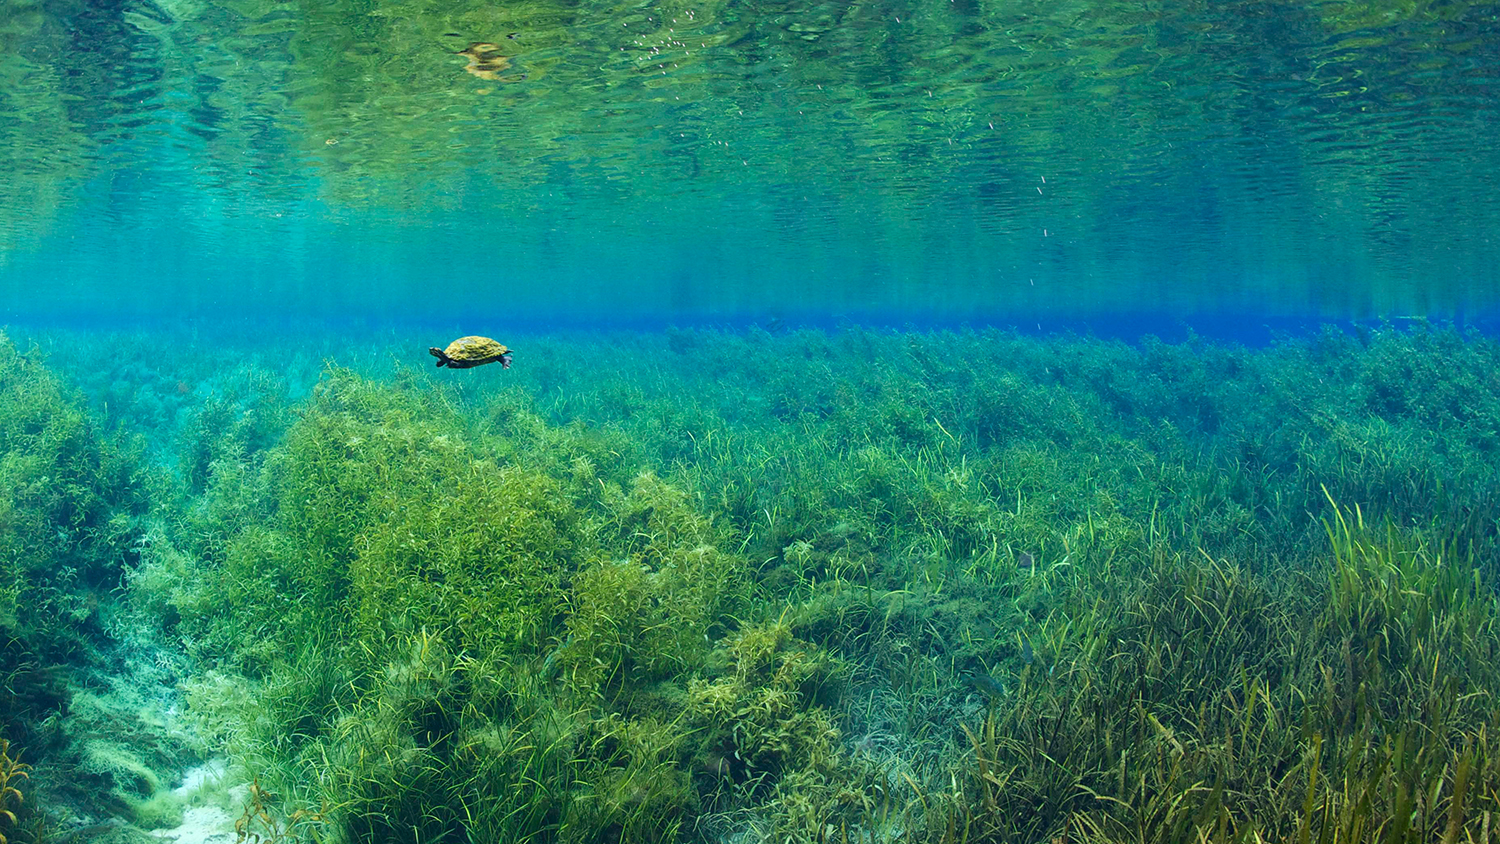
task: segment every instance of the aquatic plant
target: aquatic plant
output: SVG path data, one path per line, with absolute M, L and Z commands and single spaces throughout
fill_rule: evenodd
M 52 772 L 66 771 L 66 778 L 50 784 L 53 802 L 65 796 L 70 803 L 120 817 L 144 829 L 172 828 L 182 822 L 184 804 L 171 790 L 172 783 L 195 761 L 180 731 L 172 728 L 159 697 L 165 691 L 151 680 L 139 677 L 98 677 L 99 688 L 75 691 L 69 698 L 67 716 L 49 725 L 48 737 L 54 745 L 47 763 Z
M 117 648 L 115 590 L 122 585 L 146 503 L 139 468 L 139 449 L 122 439 L 101 436 L 82 399 L 49 371 L 36 347 L 23 354 L 0 333 L 0 637 L 0 677 L 6 692 L 0 696 L 0 717 L 11 736 L 39 750 L 32 761 L 43 766 L 37 780 L 54 791 L 66 791 L 89 811 L 126 809 L 112 795 L 120 788 L 130 789 L 138 776 L 126 766 L 87 766 L 93 750 L 88 704 L 93 696 L 80 690 L 81 680 L 102 685 Z M 126 731 L 137 722 L 130 717 L 114 725 Z
M 1091 840 L 1178 841 L 1193 837 L 1344 840 L 1428 840 L 1481 832 L 1482 816 L 1468 814 L 1475 794 L 1492 794 L 1497 770 L 1485 767 L 1491 734 L 1500 715 L 1496 700 L 1500 636 L 1495 627 L 1493 594 L 1470 567 L 1430 551 L 1419 535 L 1367 527 L 1357 515 L 1335 510 L 1329 521 L 1330 579 L 1311 602 L 1268 590 L 1249 574 L 1211 559 L 1155 562 L 1122 596 L 1123 617 L 1101 612 L 1097 586 L 1075 585 L 1080 603 L 1062 611 L 1065 632 L 1048 646 L 1064 669 L 1041 678 L 1030 668 L 1023 670 L 1014 700 L 1000 701 L 968 736 L 975 762 L 968 799 L 948 827 L 950 837 L 984 840 L 1063 835 Z
M 97 625 L 98 592 L 117 585 L 130 543 L 132 513 L 138 488 L 131 477 L 131 456 L 100 441 L 79 401 L 42 366 L 41 362 L 21 353 L 0 333 L 0 567 L 0 623 L 9 633 L 2 669 L 17 671 L 27 650 L 44 663 L 56 663 L 85 648 L 90 624 Z
M 602 517 L 592 530 L 602 553 L 609 555 L 583 567 L 572 579 L 566 639 L 556 655 L 559 670 L 566 671 L 569 685 L 596 695 L 607 695 L 694 673 L 706 661 L 711 642 L 732 625 L 732 617 L 746 609 L 742 563 L 720 549 L 724 534 L 692 506 L 687 496 L 649 472 L 635 478 L 628 489 L 606 489 L 601 496 Z
M 213 671 L 189 683 L 207 736 L 243 765 L 316 835 L 346 842 L 463 835 L 490 840 L 694 840 L 758 830 L 794 840 L 1125 840 L 1355 838 L 1392 827 L 1405 788 L 1411 836 L 1482 835 L 1494 724 L 1492 519 L 1480 416 L 1399 411 L 1425 399 L 1368 402 L 1354 373 L 1385 355 L 1469 355 L 1469 344 L 1377 332 L 1361 342 L 1323 339 L 1266 350 L 1022 338 L 993 331 L 906 337 L 854 330 L 745 337 L 705 332 L 631 338 L 632 361 L 610 356 L 620 345 L 538 339 L 502 389 L 400 368 L 388 379 L 330 367 L 280 442 L 253 459 L 217 458 L 191 516 L 153 533 L 132 587 Z M 774 373 L 747 363 L 752 348 L 784 362 Z M 1467 363 L 1434 370 L 1432 377 L 1476 378 Z M 905 343 L 902 367 L 884 365 L 891 343 Z M 1437 401 L 1453 387 L 1409 387 Z M 1347 491 L 1359 509 L 1331 507 Z
M 730 605 L 724 584 L 736 566 L 713 545 L 718 537 L 677 491 L 647 475 L 636 479 L 626 501 L 600 485 L 577 487 L 578 460 L 562 465 L 495 435 L 475 435 L 455 412 L 454 399 L 426 392 L 426 383 L 398 390 L 334 370 L 261 471 L 279 499 L 268 527 L 245 526 L 223 556 L 213 597 L 190 606 L 181 626 L 219 644 L 221 658 L 252 676 L 197 686 L 193 699 L 206 724 L 295 806 L 331 806 L 322 823 L 350 841 L 372 841 L 480 830 L 506 841 L 553 833 L 566 840 L 593 841 L 617 828 L 653 831 L 674 828 L 691 796 L 674 764 L 679 739 L 647 709 L 626 717 L 592 703 L 599 685 L 574 668 L 613 647 L 631 647 L 656 678 L 676 676 L 704 649 L 701 638 Z M 619 554 L 654 570 L 638 609 L 658 615 L 633 635 L 631 613 L 616 613 L 610 589 L 590 587 L 609 569 L 584 563 Z M 568 668 L 567 694 L 557 695 L 537 685 L 539 647 L 562 636 L 564 617 L 572 617 L 554 665 Z M 700 619 L 672 628 L 658 606 L 693 613 Z M 586 713 L 558 708 L 569 699 L 591 702 Z M 559 482 L 526 464 L 568 472 Z M 518 785 L 533 780 L 547 786 L 538 792 Z M 533 432 L 539 442 L 556 442 L 556 435 Z
M 719 679 L 697 681 L 690 689 L 691 710 L 701 719 L 715 726 L 706 743 L 723 755 L 733 757 L 749 776 L 783 773 L 810 755 L 832 754 L 837 733 L 816 705 L 827 697 L 837 669 L 836 663 L 819 649 L 796 641 L 784 621 L 749 626 L 728 638 L 724 657 L 729 660 L 728 673 Z
M 247 790 L 248 799 L 242 814 L 234 823 L 236 844 L 298 844 L 304 839 L 297 833 L 301 827 L 321 822 L 322 814 L 299 809 L 293 811 L 289 817 L 281 818 L 274 809 L 275 797 L 260 786 L 258 779 L 252 779 Z
M 14 757 L 10 755 L 11 744 L 8 739 L 0 738 L 0 820 L 4 825 L 0 830 L 0 844 L 7 844 L 8 839 L 4 833 L 6 829 L 14 830 L 19 823 L 17 814 L 12 807 L 20 807 L 25 797 L 18 787 L 18 783 L 29 778 L 30 765 L 21 762 L 19 751 Z

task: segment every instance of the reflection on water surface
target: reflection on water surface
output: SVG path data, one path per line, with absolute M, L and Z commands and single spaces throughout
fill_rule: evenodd
M 1062 314 L 1109 310 L 1235 310 L 1329 315 L 1467 311 L 1494 305 L 1497 145 L 1497 5 L 1435 2 L 1003 2 L 984 0 L 884 0 L 875 3 L 699 2 L 273 2 L 246 0 L 55 4 L 0 1 L 0 275 L 11 315 L 256 307 L 295 313 L 469 312 L 728 315 L 749 313 Z

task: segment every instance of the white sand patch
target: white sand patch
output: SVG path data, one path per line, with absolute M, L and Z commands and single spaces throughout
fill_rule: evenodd
M 236 844 L 235 822 L 237 818 L 219 805 L 189 807 L 185 810 L 182 824 L 173 829 L 150 831 L 151 836 L 177 844 Z M 227 768 L 225 760 L 211 760 L 185 773 L 183 783 L 173 790 L 174 794 L 188 801 L 196 795 L 214 791 L 222 787 Z M 239 785 L 227 791 L 232 801 L 241 802 L 248 796 L 247 786 Z
M 189 770 L 184 775 L 183 782 L 174 789 L 173 793 L 185 798 L 190 796 L 195 791 L 207 785 L 217 785 L 221 783 L 227 773 L 227 761 L 223 759 L 211 759 L 203 764 Z
M 185 810 L 182 824 L 171 830 L 156 830 L 149 832 L 152 836 L 178 844 L 235 844 L 236 838 L 234 827 L 235 820 L 222 808 L 216 806 L 193 807 Z

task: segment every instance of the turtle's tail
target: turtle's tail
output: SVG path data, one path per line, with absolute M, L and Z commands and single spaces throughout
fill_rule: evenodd
M 450 358 L 445 354 L 443 350 L 435 347 L 429 347 L 429 353 L 438 358 L 436 365 L 438 367 L 442 367 L 450 362 Z

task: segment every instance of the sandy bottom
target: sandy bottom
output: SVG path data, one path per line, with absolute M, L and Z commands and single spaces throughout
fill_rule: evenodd
M 182 824 L 172 829 L 151 831 L 150 835 L 161 840 L 178 844 L 236 844 L 235 817 L 219 806 L 200 806 L 186 808 Z M 174 793 L 186 799 L 206 784 L 222 779 L 227 768 L 224 760 L 211 760 L 205 764 L 191 770 L 185 775 L 183 783 L 174 789 Z M 241 802 L 247 797 L 247 786 L 240 785 L 230 789 L 229 793 L 234 802 Z
M 177 827 L 169 830 L 155 830 L 150 833 L 153 837 L 179 844 L 235 844 L 234 819 L 223 808 L 209 806 L 189 808 L 184 813 L 183 823 Z

